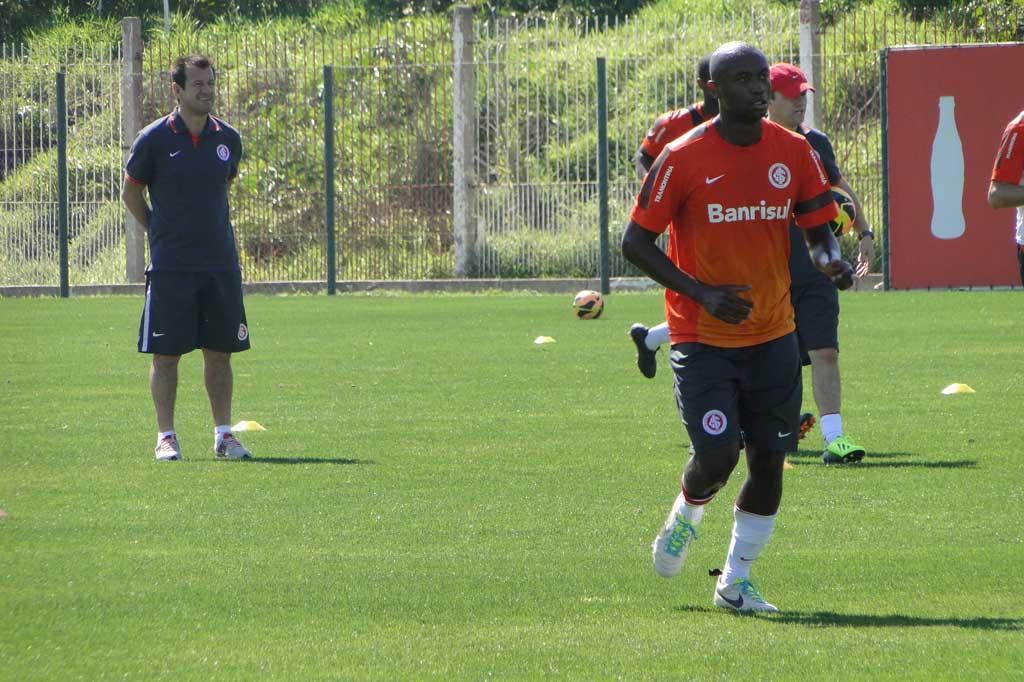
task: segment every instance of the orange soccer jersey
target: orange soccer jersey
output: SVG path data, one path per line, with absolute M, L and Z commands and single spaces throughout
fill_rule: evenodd
M 789 293 L 789 224 L 793 217 L 800 228 L 816 227 L 836 217 L 837 211 L 822 164 L 804 137 L 766 120 L 762 124 L 762 138 L 755 144 L 744 148 L 724 141 L 711 121 L 669 144 L 653 164 L 631 212 L 631 219 L 643 228 L 659 234 L 670 228 L 668 254 L 676 266 L 707 285 L 750 285 L 752 289 L 741 294 L 755 305 L 748 319 L 736 326 L 714 318 L 697 302 L 674 291 L 666 290 L 666 312 L 672 344 L 693 341 L 721 347 L 749 347 L 783 336 L 795 329 Z
M 673 110 L 660 115 L 647 133 L 642 143 L 642 150 L 653 159 L 657 157 L 668 143 L 686 133 L 707 120 L 702 102 L 684 108 Z
M 1024 111 L 1021 111 L 1007 126 L 1002 137 L 990 180 L 1014 185 L 1021 184 L 1024 179 Z

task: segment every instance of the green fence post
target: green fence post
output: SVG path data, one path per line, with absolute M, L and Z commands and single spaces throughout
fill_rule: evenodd
M 609 258 L 609 209 L 608 205 L 609 183 L 607 120 L 606 57 L 597 57 L 597 86 L 598 178 L 599 200 L 600 246 L 600 280 L 601 292 L 606 295 L 610 293 L 609 276 L 610 263 Z
M 882 216 L 883 230 L 881 242 L 881 257 L 883 272 L 883 289 L 887 292 L 890 288 L 889 242 L 890 223 L 889 218 L 889 192 L 887 126 L 887 69 L 886 48 L 879 51 L 880 65 L 880 98 L 881 120 L 881 153 L 882 175 Z
M 57 160 L 59 246 L 59 265 L 60 297 L 69 298 L 68 245 L 69 238 L 68 225 L 68 189 L 67 166 L 67 126 L 66 103 L 66 85 L 64 72 L 57 72 L 56 77 L 56 90 L 57 144 L 58 153 Z
M 333 67 L 326 64 L 323 68 L 324 88 L 324 150 L 326 221 L 327 270 L 327 295 L 335 295 L 336 291 L 335 223 L 334 188 L 334 124 L 333 101 Z

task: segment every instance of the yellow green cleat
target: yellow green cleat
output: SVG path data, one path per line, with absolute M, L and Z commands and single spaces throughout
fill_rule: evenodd
M 836 464 L 855 463 L 861 461 L 867 452 L 861 447 L 855 444 L 847 436 L 840 436 L 827 445 L 823 453 L 822 460 L 825 464 Z

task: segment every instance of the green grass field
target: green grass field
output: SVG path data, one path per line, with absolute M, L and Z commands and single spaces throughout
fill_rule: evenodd
M 659 320 L 662 300 L 655 294 L 613 294 L 602 319 L 581 323 L 571 316 L 568 295 L 251 297 L 246 301 L 255 350 L 235 358 L 235 419 L 259 420 L 268 431 L 242 435 L 256 462 L 217 462 L 198 355 L 183 359 L 177 423 L 185 460 L 158 464 L 151 455 L 156 435 L 145 358 L 134 351 L 141 298 L 0 299 L 0 509 L 0 676 L 2 680 L 141 679 L 615 679 L 1020 679 L 1024 673 L 1024 601 L 1017 583 L 1024 558 L 1020 520 L 1024 489 L 1020 433 L 1022 320 L 1018 292 L 843 294 L 842 340 L 846 431 L 867 447 L 870 456 L 858 466 L 821 466 L 817 427 L 791 461 L 780 521 L 753 574 L 766 597 L 784 611 L 777 616 L 743 617 L 713 608 L 710 568 L 722 565 L 743 465 L 710 509 L 682 574 L 668 582 L 652 573 L 649 546 L 675 495 L 687 441 L 675 411 L 665 357 L 653 382 L 638 375 L 626 331 L 631 322 Z M 974 395 L 940 396 L 952 381 L 970 384 Z M 557 343 L 535 347 L 537 335 L 553 336 Z

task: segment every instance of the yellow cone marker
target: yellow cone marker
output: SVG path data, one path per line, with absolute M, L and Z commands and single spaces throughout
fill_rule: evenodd
M 971 393 L 975 393 L 976 391 L 966 384 L 960 383 L 953 383 L 944 388 L 941 392 L 943 395 L 947 395 Z
M 550 343 L 554 343 L 555 339 L 549 336 L 538 336 L 533 343 L 539 345 Z
M 232 426 L 232 431 L 266 431 L 265 427 L 255 421 L 243 420 Z

